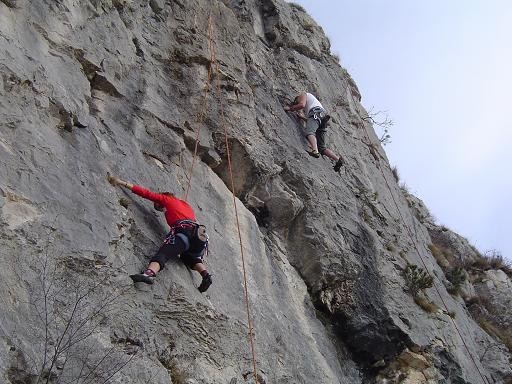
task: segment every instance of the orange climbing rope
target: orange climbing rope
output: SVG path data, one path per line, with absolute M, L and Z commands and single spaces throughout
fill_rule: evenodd
M 449 312 L 448 307 L 442 296 L 440 291 L 436 284 L 434 277 L 429 270 L 418 248 L 412 233 L 410 229 L 407 225 L 396 200 L 392 192 L 391 188 L 383 170 L 382 167 L 378 166 L 384 180 L 388 189 L 397 211 L 408 234 L 415 250 L 419 257 L 426 271 L 430 277 L 432 277 L 434 283 L 434 287 L 446 311 Z M 488 383 L 487 377 L 482 374 L 461 333 L 454 319 L 450 316 L 451 321 L 463 344 L 475 367 L 481 377 L 484 384 Z M 369 144 L 371 144 L 371 140 L 366 126 L 363 125 L 365 134 Z M 355 105 L 355 101 L 350 91 L 349 95 L 354 103 Z M 345 91 L 348 86 L 348 82 L 346 82 Z M 376 161 L 380 164 L 380 160 L 376 159 Z
M 192 163 L 189 170 L 189 174 L 187 178 L 187 187 L 184 196 L 183 200 L 187 201 L 190 189 L 193 172 L 197 156 L 199 141 L 199 137 L 201 129 L 202 124 L 206 115 L 206 107 L 207 105 L 206 100 L 210 85 L 211 81 L 213 56 L 212 33 L 212 27 L 211 16 L 209 16 L 208 21 L 208 43 L 210 58 L 210 64 L 208 67 L 207 79 L 206 79 L 204 88 L 203 97 L 201 108 L 197 115 L 198 127 L 196 132 L 195 141 L 194 153 L 193 154 Z
M 219 97 L 219 105 L 221 117 L 221 121 L 224 133 L 226 150 L 233 203 L 237 226 L 242 264 L 244 284 L 244 289 L 248 328 L 249 329 L 248 336 L 251 349 L 253 368 L 254 379 L 256 384 L 259 384 L 257 373 L 256 357 L 253 336 L 253 328 L 250 305 L 245 258 L 241 234 L 239 218 L 237 206 L 233 174 L 230 149 L 228 139 L 228 135 L 224 109 L 222 93 L 220 83 L 220 72 L 218 62 L 215 55 L 215 50 L 213 50 L 213 63 L 215 67 L 215 77 L 218 95 Z
M 204 91 L 202 108 L 198 118 L 199 126 L 196 133 L 195 142 L 195 146 L 192 163 L 189 171 L 188 182 L 184 200 L 187 200 L 193 174 L 193 170 L 196 160 L 199 141 L 200 126 L 204 120 L 206 108 L 206 99 L 212 79 L 212 68 L 215 68 L 215 78 L 219 100 L 219 106 L 225 138 L 225 142 L 232 196 L 240 246 L 243 274 L 245 303 L 249 333 L 248 331 L 248 335 L 252 357 L 253 371 L 255 383 L 259 383 L 257 372 L 256 356 L 253 337 L 254 336 L 248 289 L 246 264 L 237 206 L 233 174 L 226 122 L 222 95 L 220 83 L 220 72 L 218 62 L 216 58 L 214 43 L 212 19 L 210 14 L 208 21 L 208 44 L 210 56 L 210 64 L 208 68 L 208 74 Z

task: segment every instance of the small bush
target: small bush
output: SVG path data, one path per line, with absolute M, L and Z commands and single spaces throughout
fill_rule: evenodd
M 415 265 L 409 264 L 402 272 L 402 276 L 404 277 L 407 290 L 412 296 L 416 298 L 418 296 L 419 292 L 424 290 L 433 286 L 433 278 L 428 272 L 421 268 Z
M 461 267 L 456 267 L 452 269 L 446 274 L 447 279 L 449 280 L 452 285 L 452 286 L 449 291 L 450 293 L 454 295 L 459 294 L 462 284 L 466 281 L 467 277 L 465 270 Z
M 119 204 L 125 208 L 128 208 L 131 204 L 132 202 L 128 198 L 122 197 L 119 200 Z

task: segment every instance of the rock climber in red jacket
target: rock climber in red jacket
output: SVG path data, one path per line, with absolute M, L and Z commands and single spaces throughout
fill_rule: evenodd
M 159 250 L 151 260 L 147 268 L 139 274 L 129 275 L 134 282 L 143 282 L 152 285 L 157 273 L 164 268 L 165 263 L 172 257 L 179 257 L 188 267 L 197 271 L 202 277 L 202 282 L 198 288 L 200 292 L 205 292 L 212 283 L 212 279 L 203 262 L 203 255 L 207 247 L 208 239 L 204 226 L 197 224 L 193 209 L 188 203 L 177 198 L 171 192 L 155 193 L 143 187 L 126 182 L 117 177 L 108 175 L 108 181 L 114 186 L 121 186 L 131 190 L 135 194 L 154 202 L 154 208 L 159 211 L 163 211 L 167 222 L 170 227 L 170 231 Z

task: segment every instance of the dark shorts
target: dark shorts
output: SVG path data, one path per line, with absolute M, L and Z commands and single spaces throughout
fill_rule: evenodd
M 327 131 L 325 127 L 319 129 L 320 124 L 321 120 L 325 115 L 325 111 L 321 108 L 314 108 L 308 115 L 306 126 L 304 130 L 304 133 L 306 137 L 309 135 L 315 135 L 317 140 L 317 144 L 319 153 L 322 154 L 326 148 L 326 135 Z
M 198 263 L 203 263 L 204 246 L 204 242 L 202 242 L 194 236 L 194 229 L 183 229 L 181 228 L 175 231 L 171 231 L 166 237 L 163 244 L 155 255 L 150 261 L 159 263 L 161 269 L 164 269 L 165 264 L 170 258 L 179 257 L 183 263 L 192 269 Z M 182 236 L 184 235 L 188 238 L 189 245 L 188 249 L 185 241 Z

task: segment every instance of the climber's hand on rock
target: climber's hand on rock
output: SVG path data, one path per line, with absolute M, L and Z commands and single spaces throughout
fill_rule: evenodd
M 122 184 L 122 180 L 119 178 L 115 176 L 108 174 L 107 175 L 107 179 L 110 184 L 114 186 L 117 186 Z

